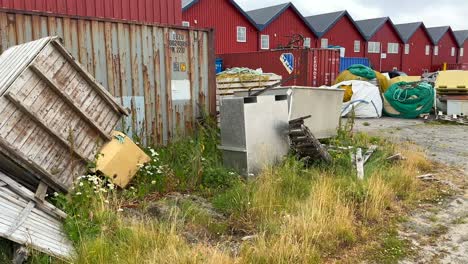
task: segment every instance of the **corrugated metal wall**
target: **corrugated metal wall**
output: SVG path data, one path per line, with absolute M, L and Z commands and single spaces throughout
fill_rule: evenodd
M 359 64 L 364 65 L 369 67 L 370 65 L 370 63 L 368 58 L 364 58 L 346 57 L 341 57 L 340 60 L 340 65 L 339 72 L 341 72 L 346 70 L 351 66 L 357 64 Z
M 128 20 L 151 23 L 159 23 L 175 25 L 181 25 L 182 13 L 180 0 L 0 0 L 0 7 L 9 9 L 13 9 L 26 11 L 45 12 L 66 15 Z
M 280 75 L 286 80 L 292 73 L 298 77 L 283 84 L 290 86 L 292 85 L 318 87 L 322 85 L 331 85 L 338 75 L 339 66 L 340 62 L 339 58 L 339 50 L 327 49 L 286 49 L 286 50 L 240 53 L 224 54 L 220 55 L 226 68 L 237 67 L 247 67 L 252 69 L 261 68 L 265 72 L 270 72 Z M 280 60 L 281 55 L 287 53 L 291 53 L 294 57 L 294 69 L 290 75 Z
M 195 120 L 200 110 L 215 110 L 215 63 L 212 31 L 208 31 L 179 28 L 170 28 L 129 23 L 121 23 L 109 21 L 72 18 L 68 17 L 29 15 L 25 14 L 0 12 L 0 48 L 2 52 L 11 46 L 52 35 L 57 35 L 63 38 L 65 47 L 79 60 L 84 67 L 126 107 L 130 108 L 132 113 L 125 121 L 124 129 L 150 143 L 165 144 L 179 132 L 183 133 L 192 130 Z

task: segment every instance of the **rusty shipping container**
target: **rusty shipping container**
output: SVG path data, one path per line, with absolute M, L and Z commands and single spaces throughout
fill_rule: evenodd
M 0 8 L 24 11 L 28 11 L 61 15 L 79 16 L 83 17 L 115 19 L 151 23 L 155 23 L 175 25 L 181 25 L 182 21 L 182 4 L 180 0 L 39 0 L 0 0 Z
M 291 86 L 305 86 L 318 87 L 324 85 L 330 86 L 337 76 L 339 72 L 340 56 L 339 50 L 331 49 L 284 49 L 286 50 L 267 51 L 243 53 L 236 53 L 219 55 L 223 60 L 224 68 L 241 67 L 247 67 L 253 69 L 261 68 L 265 72 L 274 73 L 282 76 L 284 81 L 292 75 L 296 75 L 298 77 L 289 81 L 284 85 Z
M 18 11 L 0 12 L 0 51 L 4 51 L 9 47 L 48 36 L 58 36 L 62 38 L 65 47 L 117 100 L 120 104 L 131 110 L 131 114 L 124 121 L 123 130 L 131 135 L 138 136 L 144 143 L 165 144 L 175 135 L 192 131 L 196 119 L 201 111 L 216 111 L 216 90 L 213 32 L 209 30 L 198 30 L 181 27 L 165 27 L 129 22 L 120 22 L 98 19 L 88 19 L 65 16 L 28 14 Z

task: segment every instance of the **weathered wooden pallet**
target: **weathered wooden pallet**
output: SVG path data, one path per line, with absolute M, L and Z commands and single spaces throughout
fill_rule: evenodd
M 110 140 L 110 134 L 121 118 L 127 111 L 115 101 L 111 95 L 87 72 L 77 62 L 60 43 L 59 38 L 49 37 L 13 47 L 4 52 L 0 57 L 0 156 L 5 158 L 0 160 L 1 167 L 17 179 L 27 183 L 25 187 L 36 186 L 40 180 L 56 190 L 66 192 L 72 185 L 74 180 L 86 171 L 88 163 L 93 161 L 102 143 Z M 14 164 L 14 168 L 9 165 Z
M 47 188 L 45 184 L 41 184 L 35 193 L 30 191 L 5 174 L 0 172 L 0 236 L 14 242 L 62 259 L 70 258 L 75 253 L 72 244 L 63 230 L 62 221 L 67 215 L 51 204 L 44 200 Z
M 300 158 L 305 158 L 311 160 L 322 160 L 326 162 L 331 162 L 332 159 L 329 153 L 315 137 L 310 130 L 304 123 L 304 120 L 311 116 L 304 117 L 292 120 L 289 123 L 289 135 L 291 147 L 296 153 Z

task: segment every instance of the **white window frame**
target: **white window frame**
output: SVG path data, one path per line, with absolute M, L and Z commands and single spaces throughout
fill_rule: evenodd
M 269 50 L 270 48 L 269 35 L 261 35 L 260 38 L 260 45 L 262 50 Z M 266 46 L 264 46 L 264 40 L 266 40 Z
M 434 46 L 434 56 L 438 56 L 439 54 L 439 47 L 438 46 Z
M 188 21 L 182 21 L 182 26 L 186 27 L 190 27 L 190 22 Z
M 329 43 L 327 38 L 321 38 L 321 48 L 328 48 L 328 43 Z
M 311 48 L 311 38 L 306 37 L 305 39 L 304 37 L 304 48 Z
M 361 45 L 361 41 L 357 40 L 355 40 L 354 43 L 354 52 L 356 53 L 360 52 Z
M 390 54 L 398 54 L 399 52 L 399 44 L 397 43 L 393 43 L 389 42 L 387 45 L 387 53 Z
M 464 55 L 464 48 L 460 48 L 460 57 L 463 57 Z
M 379 42 L 368 42 L 368 53 L 372 53 L 376 54 L 380 53 L 381 49 L 381 47 L 380 49 L 381 43 Z
M 451 56 L 454 57 L 455 57 L 456 53 L 456 51 L 455 47 L 452 47 L 451 50 Z
M 410 51 L 410 44 L 405 44 L 404 49 L 404 53 L 405 55 L 409 55 Z
M 426 45 L 425 48 L 425 55 L 428 56 L 430 55 L 430 45 Z
M 247 42 L 247 29 L 246 27 L 238 26 L 236 28 L 236 36 L 237 42 L 243 43 Z M 242 39 L 242 35 L 243 33 L 243 37 Z

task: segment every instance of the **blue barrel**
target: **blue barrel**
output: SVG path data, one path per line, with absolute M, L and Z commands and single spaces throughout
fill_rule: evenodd
M 216 65 L 216 74 L 217 74 L 223 71 L 223 60 L 220 58 L 216 58 L 215 67 Z
M 339 71 L 340 73 L 346 70 L 351 66 L 357 64 L 359 64 L 370 67 L 370 63 L 368 58 L 357 58 L 347 57 L 344 57 L 340 58 L 340 67 Z

